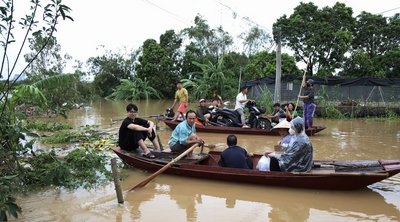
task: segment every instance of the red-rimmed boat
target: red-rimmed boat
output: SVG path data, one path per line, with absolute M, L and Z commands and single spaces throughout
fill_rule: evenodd
M 276 136 L 280 134 L 277 131 L 273 130 L 269 130 L 254 128 L 247 128 L 235 127 L 221 126 L 207 125 L 207 126 L 196 124 L 196 131 L 199 132 L 217 133 L 236 134 L 262 135 L 267 135 Z M 306 129 L 306 134 L 310 136 L 315 134 L 327 128 L 323 125 L 319 125 L 321 126 L 315 126 L 311 129 Z M 175 128 L 180 122 L 167 119 L 159 119 L 162 121 L 169 127 L 172 129 L 176 129 Z
M 196 178 L 220 180 L 230 182 L 246 183 L 273 186 L 302 188 L 317 189 L 349 190 L 362 188 L 390 177 L 400 172 L 400 160 L 378 160 L 356 161 L 315 161 L 313 169 L 309 172 L 261 172 L 254 169 L 241 169 L 221 167 L 218 164 L 221 152 L 211 151 L 207 154 L 200 154 L 201 158 L 196 160 L 181 159 L 163 173 Z M 142 169 L 153 171 L 157 171 L 177 156 L 169 153 L 155 153 L 157 159 L 149 159 L 137 154 L 125 151 L 117 147 L 112 150 L 127 164 Z M 255 167 L 262 155 L 254 155 L 252 159 Z

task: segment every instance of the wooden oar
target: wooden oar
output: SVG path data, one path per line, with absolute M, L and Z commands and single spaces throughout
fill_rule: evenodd
M 298 106 L 299 101 L 299 97 L 301 94 L 301 90 L 302 92 L 303 85 L 305 82 L 307 70 L 308 66 L 310 62 L 310 60 L 309 60 L 304 71 L 303 76 L 302 83 L 301 83 L 297 99 L 296 104 L 294 108 L 294 111 L 296 111 Z
M 149 183 L 152 180 L 166 170 L 176 162 L 183 158 L 185 156 L 199 146 L 197 143 L 196 143 L 184 152 L 174 159 L 157 171 L 135 186 L 136 187 L 131 188 L 128 192 L 142 187 Z

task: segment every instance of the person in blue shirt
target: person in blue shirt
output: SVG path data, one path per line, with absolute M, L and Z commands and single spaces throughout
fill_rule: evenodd
M 193 145 L 197 143 L 201 145 L 205 144 L 204 143 L 204 140 L 198 136 L 196 135 L 195 122 L 197 115 L 193 110 L 189 110 L 186 114 L 186 120 L 178 124 L 172 133 L 170 139 L 169 138 L 168 144 L 170 148 L 168 149 L 163 150 L 163 152 L 175 152 L 182 153 Z M 188 157 L 192 157 L 192 153 L 188 153 Z
M 273 113 L 270 115 L 266 115 L 267 118 L 271 119 L 271 122 L 276 124 L 280 122 L 280 119 L 285 118 L 286 118 L 286 116 L 285 112 L 281 107 L 280 103 L 275 103 L 273 106 Z
M 223 151 L 220 158 L 219 165 L 224 167 L 237 168 L 248 169 L 252 169 L 253 167 L 253 163 L 250 157 L 252 154 L 247 153 L 247 151 L 243 148 L 239 146 L 237 146 L 237 137 L 234 135 L 229 135 L 227 138 L 227 142 L 228 148 Z

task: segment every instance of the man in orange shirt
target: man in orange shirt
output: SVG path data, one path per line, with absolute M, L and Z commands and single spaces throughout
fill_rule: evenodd
M 177 111 L 173 119 L 173 121 L 176 121 L 180 113 L 183 119 L 185 119 L 185 115 L 184 114 L 186 110 L 188 103 L 188 91 L 184 88 L 183 87 L 181 82 L 178 82 L 176 86 L 177 86 L 177 90 L 175 94 L 175 98 L 172 106 L 171 109 L 173 109 L 177 101 L 179 100 L 179 106 Z

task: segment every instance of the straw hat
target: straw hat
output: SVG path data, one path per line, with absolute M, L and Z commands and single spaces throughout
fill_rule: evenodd
M 289 122 L 285 119 L 284 120 L 280 122 L 275 126 L 274 125 L 273 129 L 290 129 L 290 127 L 291 127 Z

